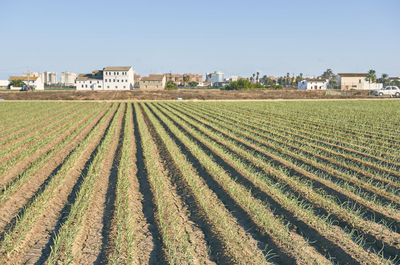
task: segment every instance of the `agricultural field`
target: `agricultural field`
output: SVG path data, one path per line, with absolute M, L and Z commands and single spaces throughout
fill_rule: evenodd
M 214 102 L 0 102 L 0 264 L 305 264 L 400 264 L 400 100 L 343 100 L 336 101 Z

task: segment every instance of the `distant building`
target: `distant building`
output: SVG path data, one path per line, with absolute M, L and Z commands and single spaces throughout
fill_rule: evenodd
M 303 80 L 298 83 L 298 89 L 301 90 L 326 90 L 328 86 L 328 80 L 324 79 L 313 79 L 309 78 Z
M 73 72 L 61 72 L 61 83 L 64 85 L 69 86 L 73 86 L 75 85 L 75 81 L 77 77 L 77 74 Z
M 178 85 L 182 85 L 187 84 L 191 82 L 195 82 L 199 83 L 203 82 L 203 76 L 200 74 L 196 74 L 190 73 L 178 74 L 167 73 L 163 74 L 166 76 L 166 81 L 172 81 Z
M 9 81 L 7 80 L 0 80 L 0 88 L 4 88 L 3 89 L 8 87 L 9 83 Z
M 42 82 L 45 83 L 45 76 L 44 72 L 38 72 L 26 71 L 22 73 L 22 76 L 35 77 L 41 77 Z
M 163 89 L 165 88 L 166 80 L 166 76 L 161 74 L 151 74 L 147 77 L 142 77 L 140 81 L 139 82 L 139 88 L 144 90 L 149 89 Z
M 133 90 L 134 86 L 134 72 L 132 67 L 128 66 L 124 66 L 120 67 L 106 67 L 101 70 L 96 70 L 89 74 L 79 74 L 76 80 L 76 86 L 77 90 Z
M 44 83 L 48 85 L 57 84 L 58 82 L 57 73 L 55 72 L 44 72 L 44 78 L 45 76 Z
M 366 80 L 366 77 L 369 75 L 366 73 L 339 73 L 337 76 L 337 83 L 339 86 L 341 90 L 371 90 L 378 89 L 382 88 L 383 85 L 380 83 L 372 83 Z
M 42 82 L 45 84 L 49 85 L 56 84 L 58 83 L 57 74 L 56 72 L 38 72 L 26 71 L 22 73 L 22 76 L 33 77 L 41 77 Z
M 400 83 L 400 77 L 389 77 L 389 82 L 392 83 L 393 82 Z
M 213 72 L 215 73 L 206 73 L 206 82 L 215 83 L 219 83 L 224 82 L 224 74 L 218 71 Z
M 44 90 L 44 85 L 42 80 L 40 76 L 33 77 L 29 76 L 10 76 L 9 81 L 20 80 L 24 82 L 25 84 L 25 85 L 33 87 L 36 90 Z M 10 89 L 15 89 L 19 90 L 22 88 L 18 87 L 12 87 L 11 85 Z

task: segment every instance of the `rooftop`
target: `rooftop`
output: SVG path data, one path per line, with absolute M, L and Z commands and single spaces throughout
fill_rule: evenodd
M 79 74 L 77 78 L 75 79 L 78 81 L 95 80 L 102 80 L 103 78 L 103 72 L 100 70 L 96 70 L 89 74 Z
M 9 81 L 17 80 L 28 81 L 28 80 L 32 81 L 36 81 L 38 78 L 39 77 L 35 77 L 29 76 L 31 77 L 25 76 L 10 76 L 9 79 Z
M 338 73 L 339 76 L 344 77 L 367 77 L 368 75 L 368 73 Z
M 108 66 L 110 67 L 106 67 L 102 70 L 107 71 L 128 71 L 133 67 L 129 66 Z
M 326 82 L 327 80 L 326 79 L 312 78 L 306 78 L 305 80 L 312 82 Z
M 162 81 L 164 77 L 164 75 L 160 74 L 151 74 L 147 77 L 143 77 L 142 76 L 141 81 Z

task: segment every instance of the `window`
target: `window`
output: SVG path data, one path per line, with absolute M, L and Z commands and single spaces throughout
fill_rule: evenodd
M 92 82 L 93 81 L 90 81 L 90 85 Z
M 110 88 L 108 85 L 107 88 Z
M 118 86 L 115 86 L 116 89 L 118 89 Z
M 126 87 L 127 86 L 123 86 L 124 90 Z
M 115 79 L 113 79 L 113 82 L 115 82 Z
M 99 88 L 101 88 L 100 84 L 98 87 Z
M 361 79 L 359 79 L 359 83 L 361 84 Z
M 118 78 L 117 81 L 118 82 L 119 82 Z

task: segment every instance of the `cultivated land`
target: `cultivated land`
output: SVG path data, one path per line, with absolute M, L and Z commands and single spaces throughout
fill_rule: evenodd
M 351 101 L 228 102 L 0 102 L 0 264 L 149 264 L 399 264 L 400 242 L 400 101 Z
M 281 90 L 250 90 L 226 91 L 215 89 L 181 89 L 172 91 L 162 90 L 148 91 L 144 90 L 126 91 L 32 91 L 27 92 L 19 91 L 0 91 L 0 99 L 11 100 L 176 100 L 179 98 L 186 100 L 252 100 L 275 99 L 314 99 L 357 98 L 377 98 L 374 96 L 370 95 L 369 91 L 317 91 Z

